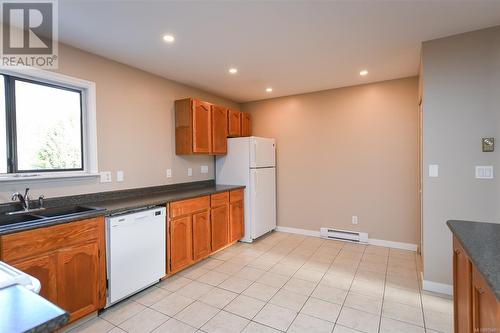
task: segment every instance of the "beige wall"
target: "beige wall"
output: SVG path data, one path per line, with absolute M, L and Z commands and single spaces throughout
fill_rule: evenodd
M 500 161 L 499 149 L 500 129 L 500 26 L 423 43 L 423 171 L 423 239 L 424 261 L 424 280 L 446 284 L 452 284 L 452 238 L 451 233 L 445 223 L 450 219 L 459 219 L 496 222 L 500 222 L 500 184 L 498 180 Z M 475 165 L 493 165 L 496 169 L 495 179 L 491 180 L 474 179 Z M 497 141 L 496 151 L 492 153 L 482 153 L 481 148 L 481 137 L 495 137 Z M 440 178 L 427 178 L 427 169 L 429 164 L 439 164 Z
M 419 240 L 418 224 L 419 220 L 418 173 L 418 109 L 417 105 L 418 87 L 418 78 L 408 78 L 377 83 L 243 104 L 242 109 L 251 113 L 253 118 L 253 132 L 255 136 L 274 137 L 277 142 L 278 225 L 317 231 L 323 226 L 368 232 L 370 238 L 418 244 Z M 359 216 L 359 224 L 354 226 L 351 222 L 351 215 Z
M 212 102 L 238 108 L 237 104 L 210 94 L 80 50 L 62 45 L 59 50 L 59 72 L 68 75 L 96 82 L 97 98 L 98 158 L 100 171 L 112 171 L 114 181 L 117 170 L 123 170 L 125 174 L 125 181 L 121 183 L 116 182 L 101 184 L 98 179 L 71 181 L 29 182 L 29 184 L 0 184 L 0 202 L 8 202 L 12 192 L 22 189 L 28 185 L 32 188 L 33 196 L 43 193 L 48 197 L 129 188 L 151 186 L 166 184 L 210 179 L 214 178 L 214 157 L 206 156 L 183 157 L 175 155 L 174 124 L 174 100 L 188 96 L 196 97 Z M 209 174 L 200 174 L 200 165 L 209 165 Z M 173 178 L 166 179 L 166 168 L 172 168 Z M 193 168 L 193 177 L 187 177 L 187 167 Z

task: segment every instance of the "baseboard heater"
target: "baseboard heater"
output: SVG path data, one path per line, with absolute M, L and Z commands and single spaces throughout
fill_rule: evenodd
M 368 233 L 336 229 L 328 228 L 320 228 L 320 236 L 321 238 L 352 242 L 365 244 L 368 243 Z

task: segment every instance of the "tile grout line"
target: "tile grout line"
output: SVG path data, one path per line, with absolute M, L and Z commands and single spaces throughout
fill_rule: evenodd
M 317 279 L 312 276 L 310 280 L 299 277 L 295 275 L 309 263 L 325 264 L 325 261 L 318 261 L 314 260 L 315 256 L 322 255 L 317 251 L 325 251 L 330 246 L 325 246 L 326 242 L 324 240 L 318 244 L 306 242 L 310 237 L 299 237 L 296 241 L 294 237 L 287 235 L 271 242 L 261 243 L 255 242 L 253 245 L 263 244 L 257 249 L 258 256 L 245 256 L 245 264 L 236 272 L 229 274 L 216 271 L 216 268 L 226 263 L 237 264 L 233 260 L 246 251 L 252 249 L 251 244 L 243 244 L 238 246 L 230 256 L 225 256 L 225 260 L 212 257 L 207 258 L 222 261 L 222 263 L 209 269 L 204 268 L 206 275 L 211 271 L 228 275 L 228 277 L 216 285 L 198 281 L 204 274 L 194 278 L 178 275 L 190 281 L 190 282 L 174 291 L 162 288 L 156 284 L 151 288 L 160 288 L 171 293 L 149 305 L 145 305 L 132 299 L 130 301 L 145 307 L 141 311 L 124 320 L 121 324 L 126 321 L 137 316 L 142 313 L 148 308 L 167 317 L 167 319 L 152 330 L 156 329 L 172 319 L 179 320 L 174 317 L 194 303 L 198 302 L 217 309 L 217 312 L 206 321 L 199 329 L 181 321 L 179 321 L 197 330 L 204 331 L 200 329 L 223 311 L 249 322 L 241 329 L 244 330 L 253 322 L 266 327 L 275 328 L 266 324 L 263 324 L 254 320 L 262 311 L 268 305 L 272 305 L 295 312 L 295 315 L 287 327 L 289 330 L 309 300 L 316 297 L 312 296 L 330 270 L 334 267 L 335 263 L 341 256 L 343 252 L 347 252 L 362 253 L 357 261 L 352 279 L 341 304 L 328 301 L 328 303 L 340 305 L 339 314 L 333 323 L 333 331 L 336 325 L 343 326 L 337 322 L 342 311 L 346 306 L 346 300 L 352 290 L 353 285 L 357 278 L 361 278 L 361 271 L 362 265 L 366 258 L 368 246 L 364 246 L 362 251 L 349 251 L 344 243 L 341 248 L 335 247 L 337 251 L 332 261 L 328 260 L 328 265 L 326 270 L 317 270 L 313 268 L 308 268 L 307 271 L 312 271 L 316 273 L 322 272 L 321 278 Z M 246 287 L 225 305 L 221 308 L 207 304 L 200 299 L 211 291 L 205 293 L 191 302 L 180 310 L 175 313 L 172 317 L 151 307 L 183 288 L 194 281 L 210 286 L 212 290 L 216 288 L 226 290 L 218 286 L 223 282 L 239 273 L 246 268 L 252 268 L 262 270 L 264 273 L 254 280 Z M 294 278 L 312 283 L 314 283 L 314 287 L 298 311 L 276 304 L 270 302 L 282 290 L 293 292 L 292 290 L 284 289 L 285 285 Z M 239 296 L 245 296 L 264 303 L 261 309 L 250 319 L 231 312 L 226 310 L 227 306 Z M 256 297 L 242 294 L 247 290 L 257 283 L 261 283 L 268 287 L 277 289 L 268 300 L 263 300 Z M 293 265 L 293 273 L 282 274 L 271 270 L 280 266 L 287 258 L 300 260 L 302 262 L 300 266 Z M 378 332 L 381 328 L 382 312 L 389 275 L 388 270 L 391 256 L 389 248 L 389 253 L 386 257 L 384 280 L 382 291 L 382 307 L 379 314 Z M 270 284 L 259 282 L 267 273 L 286 278 L 279 288 Z M 422 294 L 420 284 L 418 289 L 422 314 L 424 321 L 424 329 L 426 328 Z M 122 328 L 98 316 L 96 318 L 104 320 L 114 327 Z M 367 269 L 368 272 L 378 273 L 376 269 Z M 413 261 L 416 267 L 417 256 L 413 256 Z M 257 259 L 262 259 L 262 262 L 253 265 Z M 200 266 L 192 270 L 203 268 L 201 264 Z M 317 318 L 328 322 L 330 321 L 321 318 Z M 376 266 L 377 262 L 371 263 Z M 396 320 L 405 323 L 407 322 Z M 395 259 L 400 258 L 396 256 Z

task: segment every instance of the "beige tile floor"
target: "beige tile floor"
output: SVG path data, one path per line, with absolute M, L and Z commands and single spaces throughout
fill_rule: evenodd
M 250 333 L 263 332 L 404 333 L 452 333 L 452 300 L 421 292 L 418 276 L 420 259 L 412 252 L 373 246 L 366 246 L 278 232 L 275 232 L 251 244 L 239 243 L 112 307 L 100 315 L 71 330 L 70 333 L 133 332 L 175 333 L 192 332 L 241 332 Z

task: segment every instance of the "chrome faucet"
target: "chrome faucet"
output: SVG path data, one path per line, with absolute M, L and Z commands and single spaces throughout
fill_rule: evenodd
M 40 195 L 38 199 L 39 207 L 31 210 L 30 206 L 31 200 L 29 196 L 29 188 L 26 188 L 25 191 L 24 195 L 18 192 L 12 194 L 11 200 L 13 201 L 17 200 L 15 199 L 19 200 L 22 205 L 23 209 L 22 211 L 9 212 L 7 215 L 19 214 L 37 211 L 46 209 L 43 206 L 44 199 L 44 195 Z
M 24 210 L 29 210 L 30 206 L 30 199 L 28 194 L 29 190 L 29 188 L 27 188 L 26 187 L 24 196 L 20 193 L 19 192 L 13 193 L 12 198 L 11 196 L 12 201 L 15 201 L 17 198 L 21 203 L 22 205 Z

